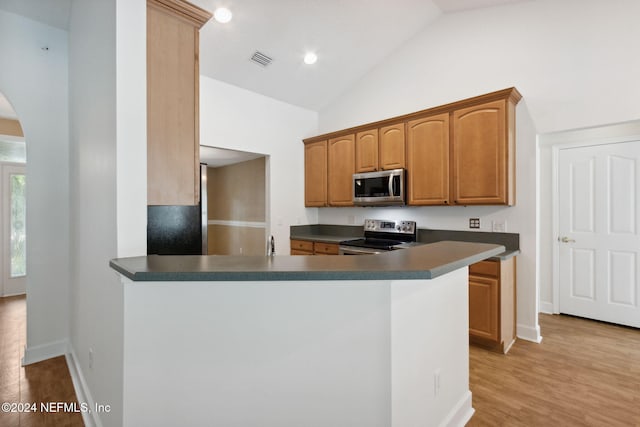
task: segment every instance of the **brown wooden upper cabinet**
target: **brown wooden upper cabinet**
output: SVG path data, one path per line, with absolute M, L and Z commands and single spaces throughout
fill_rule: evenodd
M 444 205 L 449 204 L 450 197 L 449 174 L 449 149 L 450 145 L 449 124 L 449 112 L 408 121 L 406 125 L 407 129 L 407 203 L 411 205 Z
M 494 204 L 513 205 L 515 201 L 515 169 L 514 104 L 503 99 L 453 111 L 453 154 L 452 158 L 453 182 L 453 203 L 461 205 L 489 205 Z
M 355 173 L 378 171 L 379 137 L 379 133 L 377 128 L 356 133 L 355 148 Z
M 353 206 L 353 198 L 352 191 L 354 167 L 355 167 L 355 134 L 349 134 L 330 139 L 328 142 L 328 169 L 328 206 Z
M 327 148 L 328 142 L 325 140 L 306 144 L 304 149 L 305 157 L 305 206 L 310 207 L 322 207 L 327 205 Z
M 515 106 L 522 97 L 514 87 L 393 118 L 311 138 L 305 139 L 306 145 L 328 139 L 328 172 L 327 206 L 352 206 L 351 186 L 353 173 L 402 168 L 407 168 L 407 205 L 515 205 Z M 306 206 L 324 206 L 319 204 L 310 204 L 308 196 Z
M 198 61 L 199 43 L 199 30 L 212 16 L 209 12 L 182 0 L 147 0 L 147 205 L 198 205 L 200 188 L 199 173 L 199 65 Z
M 367 130 L 356 133 L 355 146 L 355 173 L 397 169 L 405 167 L 405 137 L 404 122 L 394 124 L 376 129 Z
M 379 151 L 380 149 L 379 162 L 380 170 L 389 170 L 401 168 L 405 168 L 405 129 L 404 122 L 401 122 L 380 128 L 380 138 Z

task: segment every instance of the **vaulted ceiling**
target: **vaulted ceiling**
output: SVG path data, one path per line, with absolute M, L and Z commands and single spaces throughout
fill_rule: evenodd
M 221 24 L 212 19 L 201 29 L 200 62 L 200 74 L 295 105 L 318 111 L 330 103 L 368 72 L 411 38 L 445 13 L 457 13 L 465 10 L 484 7 L 498 7 L 506 4 L 531 0 L 393 0 L 221 0 L 191 0 L 197 5 L 213 12 L 219 6 L 227 7 L 233 14 L 233 19 L 228 24 Z M 71 2 L 80 0 L 0 0 L 0 9 L 26 16 L 58 28 L 67 29 Z M 264 68 L 249 59 L 257 51 L 271 58 L 272 63 Z M 303 63 L 303 56 L 308 51 L 316 52 L 318 62 L 310 66 Z

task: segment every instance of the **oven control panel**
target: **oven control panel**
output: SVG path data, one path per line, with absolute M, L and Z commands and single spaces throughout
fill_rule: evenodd
M 364 232 L 380 232 L 400 234 L 415 234 L 416 230 L 416 221 L 394 221 L 386 220 L 366 219 L 364 222 Z

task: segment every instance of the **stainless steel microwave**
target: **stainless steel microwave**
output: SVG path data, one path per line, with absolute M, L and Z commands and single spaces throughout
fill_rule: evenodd
M 353 201 L 355 206 L 374 206 L 405 205 L 405 169 L 395 169 L 385 171 L 361 173 L 353 174 Z

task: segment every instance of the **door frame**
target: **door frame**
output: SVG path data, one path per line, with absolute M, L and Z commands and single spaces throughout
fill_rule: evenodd
M 561 150 L 600 145 L 609 145 L 640 140 L 640 121 L 635 121 L 574 130 L 539 136 L 539 146 L 550 146 L 551 150 L 552 189 L 551 187 L 552 231 L 552 308 L 554 314 L 560 314 L 559 251 L 559 245 L 558 241 L 560 216 L 559 203 L 559 155 Z
M 0 267 L 0 279 L 3 281 L 0 284 L 0 297 L 19 295 L 23 293 L 13 293 L 5 294 L 6 288 L 5 280 L 9 278 L 10 272 L 10 252 L 8 248 L 8 236 L 5 235 L 8 231 L 10 223 L 10 196 L 5 184 L 5 176 L 15 173 L 26 175 L 26 164 L 22 163 L 8 162 L 0 162 L 0 199 L 2 202 L 2 211 L 0 214 L 1 221 L 0 228 L 0 240 L 1 244 L 0 251 L 1 258 Z M 26 292 L 26 276 L 21 280 L 25 280 L 25 294 Z

